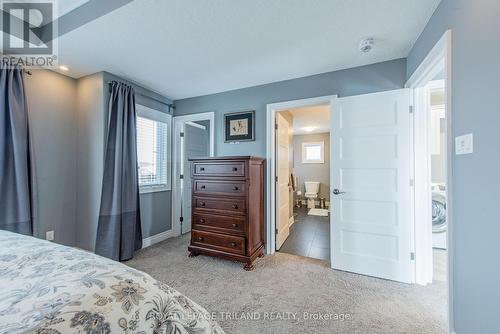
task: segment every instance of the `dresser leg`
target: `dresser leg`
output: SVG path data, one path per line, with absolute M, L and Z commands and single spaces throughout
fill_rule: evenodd
M 256 268 L 255 267 L 252 263 L 253 262 L 248 262 L 250 263 L 246 263 L 243 268 L 244 268 L 245 271 L 252 271 Z
M 198 252 L 190 251 L 189 255 L 187 256 L 191 258 L 194 257 L 196 257 L 200 254 L 196 253 Z

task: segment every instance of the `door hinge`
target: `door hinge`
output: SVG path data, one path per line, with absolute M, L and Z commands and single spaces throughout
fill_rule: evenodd
M 415 254 L 416 253 L 412 252 L 410 254 L 410 260 L 413 261 L 415 260 Z
M 179 219 L 180 222 L 182 223 L 184 220 L 185 219 L 181 216 Z
M 278 124 L 276 122 L 275 124 L 275 128 L 277 131 L 278 127 Z
M 410 179 L 410 186 L 413 187 L 414 187 L 414 179 Z
M 183 138 L 184 136 L 184 132 L 180 132 L 180 137 Z
M 180 176 L 180 179 L 184 179 L 184 175 L 182 173 Z
M 414 106 L 409 106 L 409 113 L 412 114 L 414 113 Z
M 278 176 L 275 177 L 275 182 L 278 182 Z
M 278 234 L 278 229 L 275 229 L 275 234 Z

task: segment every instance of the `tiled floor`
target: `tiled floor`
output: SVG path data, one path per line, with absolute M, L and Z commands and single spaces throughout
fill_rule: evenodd
M 330 230 L 329 217 L 307 216 L 308 208 L 295 208 L 295 223 L 292 225 L 289 236 L 279 251 L 286 253 L 308 257 L 329 261 L 330 257 Z
M 447 280 L 447 267 L 448 255 L 446 250 L 440 249 L 433 249 L 433 264 L 434 268 L 433 273 L 433 280 L 435 281 L 439 281 L 446 282 Z

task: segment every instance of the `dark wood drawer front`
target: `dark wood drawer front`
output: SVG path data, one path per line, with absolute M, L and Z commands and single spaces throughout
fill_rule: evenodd
M 203 211 L 210 212 L 217 212 L 230 215 L 233 214 L 246 214 L 246 202 L 244 199 L 234 198 L 230 199 L 197 197 L 194 197 L 194 207 L 196 211 L 203 212 Z
M 194 180 L 194 193 L 199 195 L 208 194 L 219 195 L 223 195 L 246 196 L 246 182 L 228 181 L 221 181 L 199 180 Z
M 230 217 L 214 215 L 208 215 L 194 214 L 192 222 L 195 229 L 208 230 L 212 230 L 216 232 L 232 233 L 240 235 L 244 235 L 245 227 L 245 219 L 240 217 Z
M 192 244 L 196 246 L 200 246 L 224 251 L 232 253 L 241 254 L 245 254 L 245 238 L 241 237 L 214 233 L 195 230 L 192 230 Z
M 193 176 L 230 176 L 241 177 L 245 176 L 245 162 L 228 162 L 226 163 L 222 162 L 220 163 L 193 163 Z

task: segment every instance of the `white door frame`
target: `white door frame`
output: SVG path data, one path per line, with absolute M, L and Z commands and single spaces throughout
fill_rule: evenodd
M 266 250 L 267 254 L 273 254 L 276 250 L 275 232 L 276 228 L 276 185 L 276 162 L 275 155 L 276 151 L 275 134 L 275 126 L 276 112 L 290 109 L 327 104 L 332 105 L 337 98 L 337 95 L 329 95 L 331 96 L 326 96 L 304 99 L 290 101 L 270 104 L 267 105 L 267 116 L 266 125 L 267 129 L 266 133 L 267 153 L 267 218 L 266 245 Z
M 447 244 L 448 266 L 447 274 L 448 294 L 448 315 L 449 333 L 453 333 L 454 328 L 453 313 L 453 258 L 454 250 L 453 237 L 452 197 L 453 191 L 452 175 L 453 142 L 452 119 L 452 30 L 447 30 L 409 79 L 405 86 L 414 90 L 415 112 L 415 138 L 428 138 L 428 116 L 426 108 L 421 108 L 425 103 L 423 89 L 444 67 L 446 106 L 446 164 L 447 182 L 446 186 L 447 208 Z M 431 187 L 429 173 L 415 174 L 415 186 L 414 221 L 420 221 L 428 219 L 431 204 L 430 187 Z M 416 224 L 415 228 L 416 258 L 415 264 L 416 274 L 416 283 L 426 284 L 428 279 L 425 250 L 418 247 L 419 244 L 432 248 L 432 240 L 420 242 L 428 238 L 428 234 Z M 426 140 L 415 140 L 415 167 L 426 165 L 430 167 L 430 146 Z
M 172 164 L 173 168 L 172 177 L 172 228 L 174 236 L 179 236 L 181 233 L 181 226 L 179 218 L 181 215 L 181 205 L 182 197 L 181 199 L 180 176 L 181 174 L 190 171 L 183 171 L 183 154 L 181 146 L 182 140 L 180 133 L 183 132 L 185 124 L 190 122 L 208 120 L 210 124 L 210 156 L 214 156 L 215 148 L 215 133 L 214 129 L 215 121 L 214 122 L 215 117 L 214 112 L 206 112 L 197 114 L 178 116 L 173 117 L 174 124 L 173 129 L 173 155 Z

